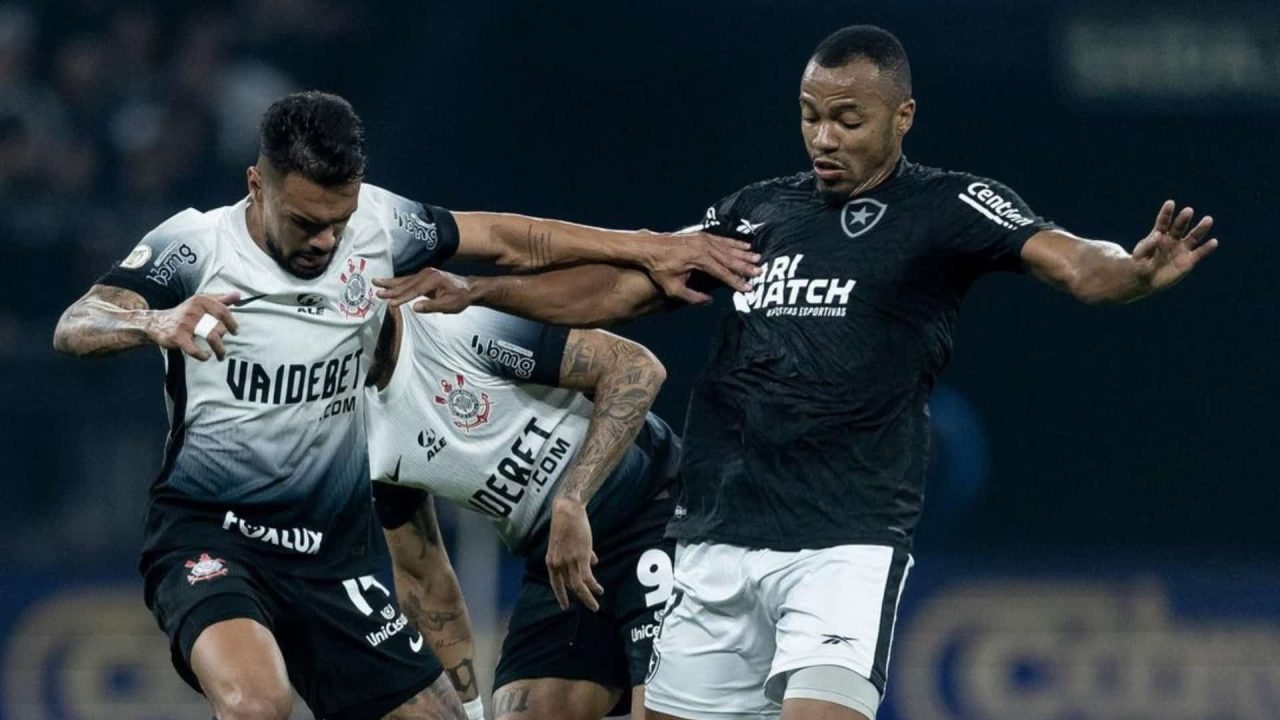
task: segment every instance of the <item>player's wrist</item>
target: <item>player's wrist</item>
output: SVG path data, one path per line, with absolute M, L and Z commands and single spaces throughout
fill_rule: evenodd
M 572 511 L 585 510 L 586 501 L 577 493 L 569 492 L 558 494 L 553 500 L 553 510 Z
M 670 245 L 665 235 L 647 230 L 638 230 L 631 233 L 632 237 L 628 238 L 628 242 L 624 243 L 619 255 L 623 262 L 637 266 L 650 273 L 656 272 L 659 268 L 664 252 Z

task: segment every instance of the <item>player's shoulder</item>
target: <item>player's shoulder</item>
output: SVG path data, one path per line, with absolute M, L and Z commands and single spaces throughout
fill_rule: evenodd
M 148 233 L 148 237 L 170 240 L 183 240 L 204 243 L 215 238 L 225 217 L 229 206 L 206 211 L 187 208 L 169 217 Z
M 755 204 L 792 196 L 799 196 L 806 197 L 812 194 L 814 186 L 814 174 L 810 170 L 787 175 L 769 178 L 751 183 L 741 188 L 736 194 L 745 203 Z
M 218 237 L 227 229 L 233 205 L 205 211 L 187 208 L 169 217 L 147 233 L 139 244 L 121 265 L 126 268 L 140 267 L 149 262 L 161 263 L 169 256 L 177 254 L 188 264 L 196 264 L 198 259 L 202 261 L 209 259 L 219 246 Z
M 937 167 L 908 162 L 904 160 L 904 173 L 908 175 L 908 179 L 915 187 L 942 192 L 964 192 L 970 194 L 976 194 L 993 187 L 1006 190 L 1002 184 L 988 177 L 971 172 Z

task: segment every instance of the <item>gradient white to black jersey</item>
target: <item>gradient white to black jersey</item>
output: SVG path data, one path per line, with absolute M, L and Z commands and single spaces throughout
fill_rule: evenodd
M 326 566 L 368 553 L 381 545 L 370 520 L 362 390 L 385 304 L 375 297 L 372 279 L 408 273 L 446 259 L 457 250 L 457 228 L 449 212 L 415 202 L 366 183 L 329 268 L 319 278 L 303 279 L 288 273 L 251 240 L 244 216 L 248 200 L 207 212 L 184 210 L 149 233 L 132 253 L 98 282 L 139 292 L 154 310 L 172 307 L 194 294 L 239 293 L 234 310 L 240 332 L 224 337 L 227 359 L 198 362 L 175 351 L 166 353 L 166 395 L 172 425 L 163 468 L 151 491 L 144 556 L 199 542 L 235 542 L 295 574 L 324 576 Z
M 726 197 L 708 210 L 703 225 L 707 231 L 750 241 L 763 256 L 764 271 L 748 293 L 736 293 L 721 322 L 712 361 L 695 383 L 686 426 L 681 494 L 669 535 L 688 542 L 707 541 L 786 551 L 850 544 L 888 545 L 909 551 L 922 504 L 929 440 L 928 399 L 936 378 L 949 359 L 960 305 L 972 283 L 986 272 L 1021 270 L 1020 248 L 1033 233 L 1053 225 L 1036 216 L 1013 191 L 989 179 L 916 165 L 903 159 L 891 177 L 865 194 L 832 206 L 818 196 L 812 172 L 756 183 Z
M 417 507 L 423 491 L 490 518 L 504 544 L 517 555 L 527 554 L 535 532 L 548 523 L 548 501 L 565 469 L 582 446 L 594 404 L 580 392 L 556 387 L 569 330 L 476 306 L 454 315 L 413 313 L 409 303 L 399 309 L 403 329 L 394 373 L 384 389 L 367 388 L 371 469 L 379 516 L 389 528 L 404 523 Z M 673 479 L 680 444 L 658 416 L 648 414 L 644 429 L 587 507 L 597 533 L 618 524 Z

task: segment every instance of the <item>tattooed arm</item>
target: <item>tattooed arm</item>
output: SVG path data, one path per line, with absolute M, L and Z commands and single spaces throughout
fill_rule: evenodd
M 594 406 L 582 447 L 564 471 L 554 498 L 547 561 L 552 588 L 562 609 L 569 606 L 568 592 L 572 592 L 592 611 L 600 607 L 594 596 L 604 592 L 590 570 L 596 559 L 592 547 L 592 534 L 586 511 L 587 503 L 618 464 L 638 434 L 666 376 L 665 369 L 659 360 L 641 345 L 600 330 L 574 330 L 569 333 L 561 365 L 559 386 L 582 391 L 593 396 Z
M 474 668 L 475 651 L 471 625 L 459 584 L 441 539 L 432 497 L 424 493 L 419 507 L 408 522 L 394 529 L 385 530 L 392 558 L 397 598 L 408 620 L 420 632 L 444 667 L 450 681 L 464 702 L 477 699 L 478 691 Z
M 60 352 L 81 356 L 105 356 L 131 348 L 152 344 L 168 349 L 179 349 L 188 355 L 201 361 L 209 359 L 210 355 L 195 344 L 194 335 L 196 325 L 207 313 L 218 321 L 207 337 L 207 343 L 220 360 L 226 355 L 221 338 L 227 332 L 236 333 L 237 325 L 228 305 L 239 298 L 236 294 L 218 296 L 195 295 L 169 310 L 151 310 L 143 297 L 132 290 L 105 285 L 94 285 L 85 295 L 67 309 L 58 322 L 54 335 L 54 348 Z

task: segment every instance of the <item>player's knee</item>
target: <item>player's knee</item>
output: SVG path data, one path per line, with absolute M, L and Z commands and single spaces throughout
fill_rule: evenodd
M 292 712 L 293 695 L 291 690 L 286 686 L 282 688 L 276 687 L 249 687 L 237 688 L 227 692 L 216 703 L 218 720 L 287 720 Z

